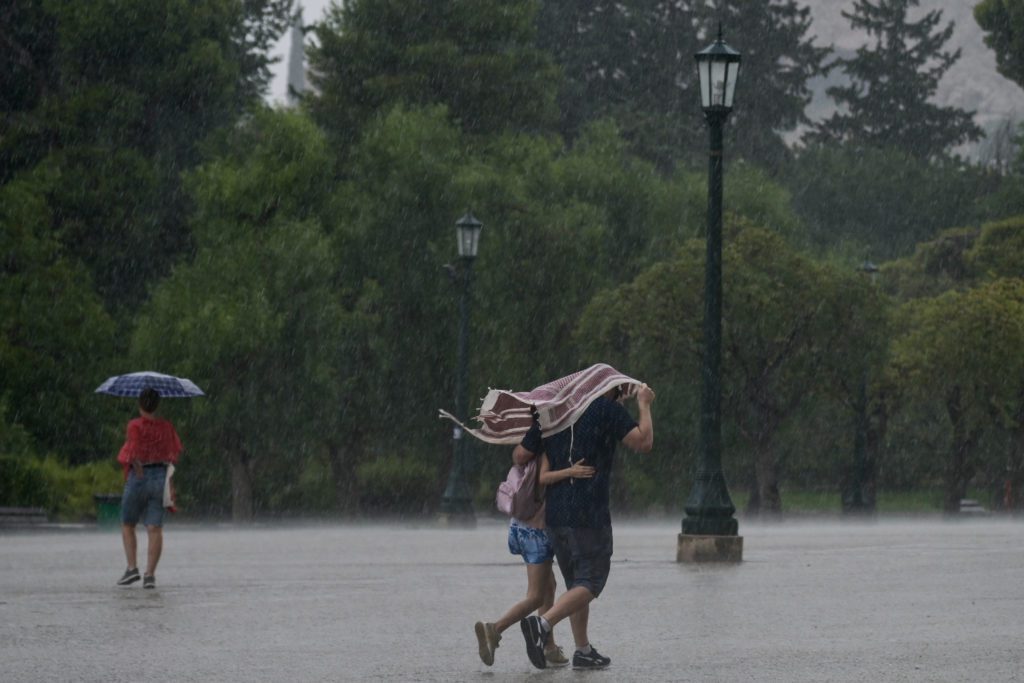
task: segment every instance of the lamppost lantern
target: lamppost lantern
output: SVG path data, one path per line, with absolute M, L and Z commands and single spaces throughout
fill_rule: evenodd
M 870 276 L 872 282 L 876 282 L 879 271 L 879 267 L 871 261 L 866 259 L 858 268 L 860 272 L 869 276 Z
M 460 257 L 473 259 L 477 256 L 479 244 L 479 238 L 482 227 L 482 223 L 475 218 L 468 210 L 465 215 L 456 222 L 456 228 L 458 249 L 458 253 Z
M 695 54 L 699 77 L 702 106 L 706 113 L 719 112 L 728 113 L 732 108 L 741 59 L 740 53 L 725 43 L 722 37 L 721 25 L 719 25 L 718 39 L 703 50 Z

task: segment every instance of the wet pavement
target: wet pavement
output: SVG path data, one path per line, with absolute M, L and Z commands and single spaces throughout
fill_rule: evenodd
M 525 593 L 525 571 L 507 552 L 501 520 L 482 520 L 475 530 L 459 530 L 397 524 L 233 527 L 169 524 L 156 590 L 114 587 L 124 567 L 118 531 L 0 532 L 0 681 L 505 681 L 1024 681 L 1024 523 L 991 518 L 959 522 L 928 520 L 860 524 L 804 522 L 764 525 L 741 522 L 745 562 L 735 566 L 681 565 L 674 562 L 678 521 L 617 523 L 610 585 L 591 610 L 591 638 L 613 664 L 606 671 L 534 670 L 529 663 L 518 627 L 507 631 L 491 668 L 478 661 L 473 622 L 494 619 Z M 561 645 L 572 642 L 567 623 L 555 629 Z

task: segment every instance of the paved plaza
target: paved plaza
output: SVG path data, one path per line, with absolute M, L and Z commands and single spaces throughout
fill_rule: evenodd
M 679 520 L 617 523 L 611 578 L 606 593 L 592 607 L 591 637 L 613 665 L 603 672 L 532 669 L 517 627 L 507 631 L 491 668 L 478 660 L 472 624 L 493 619 L 525 593 L 525 571 L 506 549 L 503 522 L 485 518 L 472 530 L 439 529 L 427 524 L 345 524 L 217 526 L 170 523 L 156 591 L 113 586 L 125 566 L 117 530 L 55 530 L 0 533 L 0 681 L 445 681 L 943 681 L 1024 681 L 1024 522 L 987 518 L 952 523 L 936 519 L 867 523 L 797 521 L 773 525 L 741 522 L 745 562 L 733 566 L 679 565 L 674 561 Z M 555 629 L 561 644 L 572 643 L 567 623 Z

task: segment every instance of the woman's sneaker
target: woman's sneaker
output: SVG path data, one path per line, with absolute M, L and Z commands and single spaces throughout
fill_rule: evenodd
M 610 663 L 610 658 L 601 655 L 591 646 L 589 654 L 584 654 L 578 650 L 574 654 L 572 663 L 573 669 L 581 668 L 590 669 L 607 667 Z
M 495 651 L 499 644 L 501 637 L 496 631 L 493 623 L 487 622 L 477 622 L 475 625 L 475 631 L 478 641 L 480 658 L 486 665 L 490 666 L 493 664 Z
M 117 581 L 117 585 L 122 586 L 127 586 L 139 580 L 140 576 L 138 568 L 127 569 L 122 577 Z
M 562 667 L 569 664 L 569 660 L 565 655 L 563 650 L 560 646 L 554 648 L 545 650 L 544 655 L 548 666 L 555 667 Z
M 148 589 L 155 589 L 156 585 L 155 584 L 155 576 L 151 575 L 146 575 L 143 580 L 143 588 Z

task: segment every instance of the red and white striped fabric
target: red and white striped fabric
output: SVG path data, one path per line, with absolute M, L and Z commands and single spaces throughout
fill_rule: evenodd
M 532 425 L 531 406 L 537 410 L 543 436 L 548 437 L 570 427 L 574 424 L 594 399 L 612 389 L 624 385 L 640 385 L 640 381 L 619 372 L 607 364 L 596 364 L 583 370 L 545 384 L 526 392 L 491 389 L 484 398 L 479 413 L 474 419 L 483 424 L 479 429 L 469 428 L 447 411 L 440 410 L 440 416 L 451 420 L 480 440 L 494 444 L 517 444 Z

